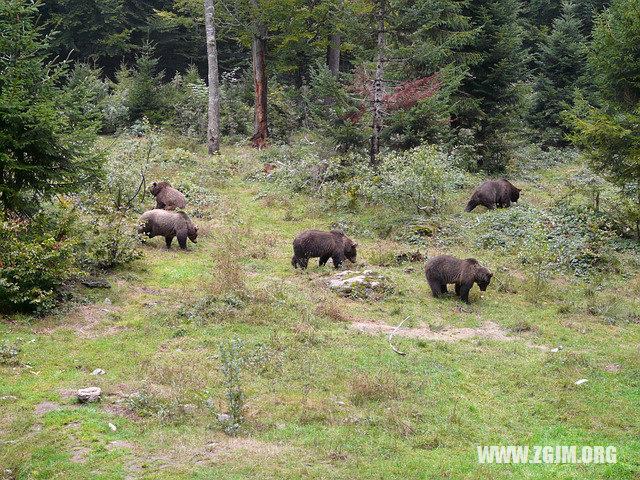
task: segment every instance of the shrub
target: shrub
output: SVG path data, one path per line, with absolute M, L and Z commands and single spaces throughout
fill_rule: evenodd
M 227 414 L 217 415 L 218 420 L 222 425 L 225 432 L 230 435 L 236 435 L 240 429 L 244 421 L 243 411 L 244 409 L 244 395 L 241 374 L 244 362 L 242 357 L 243 343 L 239 338 L 226 344 L 222 342 L 219 344 L 221 367 L 221 371 L 224 377 L 225 387 L 225 397 L 227 405 Z M 215 412 L 212 401 L 210 398 L 208 402 L 211 409 Z
M 12 365 L 18 363 L 17 358 L 21 350 L 17 344 L 12 343 L 8 340 L 2 340 L 0 343 L 0 364 L 8 365 Z
M 171 83 L 166 87 L 169 91 L 168 95 L 171 99 L 168 103 L 172 109 L 172 118 L 171 123 L 177 130 L 185 135 L 200 138 L 205 138 L 207 126 L 208 88 L 206 84 L 200 77 L 196 67 L 192 64 L 184 75 L 176 74 Z
M 32 221 L 18 218 L 10 218 L 0 219 L 0 310 L 17 310 L 41 313 L 55 306 L 59 300 L 60 288 L 63 282 L 81 273 L 76 268 L 76 241 L 62 233 L 49 228 L 41 215 Z

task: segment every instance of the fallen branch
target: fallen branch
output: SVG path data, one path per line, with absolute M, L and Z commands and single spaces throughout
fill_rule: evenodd
M 406 355 L 406 353 L 398 350 L 393 346 L 392 342 L 392 338 L 396 331 L 402 326 L 405 321 L 409 319 L 409 317 L 407 317 L 390 333 L 389 340 L 389 344 L 394 352 L 400 355 Z

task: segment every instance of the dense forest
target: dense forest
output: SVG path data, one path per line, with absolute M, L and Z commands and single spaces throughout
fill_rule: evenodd
M 591 469 L 499 470 L 477 466 L 474 445 L 544 442 L 619 446 L 619 463 L 593 472 L 593 478 L 635 478 L 639 473 L 636 417 L 640 304 L 640 0 L 4 0 L 0 2 L 0 337 L 0 404 L 0 438 L 0 478 L 311 478 L 587 478 Z M 422 265 L 442 253 L 476 258 L 493 273 L 471 290 L 471 306 L 440 298 Z M 332 255 L 318 254 L 320 265 L 300 261 L 293 239 L 305 229 L 341 230 L 354 252 L 333 258 L 335 266 L 352 259 L 337 275 L 324 265 Z M 491 179 L 507 179 L 516 196 L 470 207 L 476 187 Z M 175 223 L 165 246 L 143 222 L 176 198 Z M 103 387 L 102 407 L 75 410 L 67 393 L 87 384 Z M 333 291 L 353 270 L 364 287 Z M 378 334 L 396 334 L 402 354 Z M 573 381 L 585 376 L 589 390 L 577 390 Z M 169 181 L 175 197 L 158 194 Z M 176 448 L 196 451 L 179 459 Z M 96 367 L 108 375 L 85 376 Z

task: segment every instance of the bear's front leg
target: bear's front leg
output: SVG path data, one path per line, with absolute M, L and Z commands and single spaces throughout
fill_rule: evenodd
M 334 266 L 335 269 L 339 269 L 342 264 L 345 258 L 343 255 L 339 255 L 341 256 L 333 256 L 332 259 Z
M 468 304 L 470 304 L 469 298 L 469 293 L 471 288 L 473 284 L 465 284 L 460 286 L 460 296 L 461 300 Z
M 172 244 L 173 236 L 167 236 L 166 238 L 165 236 L 166 245 L 167 249 L 170 249 Z
M 328 255 L 320 257 L 319 262 L 319 266 L 324 266 L 331 257 Z
M 432 291 L 433 296 L 436 298 L 440 298 L 442 293 L 441 290 L 441 286 L 439 282 L 431 280 L 428 280 L 429 285 Z

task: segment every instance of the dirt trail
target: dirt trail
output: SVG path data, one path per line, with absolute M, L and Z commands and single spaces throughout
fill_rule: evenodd
M 482 326 L 474 328 L 470 327 L 452 328 L 454 327 L 446 327 L 440 330 L 433 330 L 427 325 L 414 328 L 399 329 L 394 336 L 447 341 L 458 341 L 464 339 L 477 337 L 497 340 L 510 341 L 516 338 L 508 336 L 506 331 L 501 328 L 498 324 L 490 321 L 485 321 Z M 395 326 L 371 322 L 363 321 L 359 321 L 351 324 L 351 328 L 355 329 L 364 333 L 373 334 L 383 333 L 388 334 L 394 330 Z

